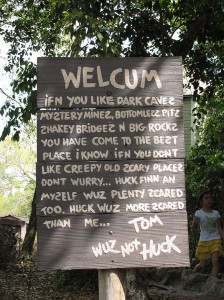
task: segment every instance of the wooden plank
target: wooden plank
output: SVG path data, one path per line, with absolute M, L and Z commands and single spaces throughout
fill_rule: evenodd
M 182 61 L 180 56 L 173 58 L 91 58 L 38 58 L 38 83 L 37 104 L 38 108 L 45 107 L 57 108 L 97 107 L 106 107 L 110 106 L 131 107 L 138 106 L 140 101 L 142 106 L 148 106 L 155 105 L 161 97 L 160 105 L 168 106 L 172 105 L 183 106 L 182 83 Z M 125 101 L 118 101 L 122 97 L 126 97 Z M 141 100 L 131 99 L 134 97 L 141 97 Z M 174 98 L 172 101 L 169 100 L 170 96 Z
M 38 161 L 58 161 L 67 159 L 71 161 L 97 159 L 104 160 L 135 159 L 147 159 L 151 157 L 157 158 L 184 157 L 183 122 L 183 117 L 181 108 L 164 109 L 160 107 L 152 110 L 142 108 L 128 110 L 124 109 L 96 110 L 80 110 L 46 111 L 41 111 L 37 114 L 38 120 L 37 124 L 38 144 Z
M 185 212 L 172 212 L 160 214 L 142 214 L 140 220 L 133 214 L 119 214 L 96 215 L 91 223 L 91 217 L 83 216 L 67 216 L 56 219 L 51 217 L 38 217 L 38 262 L 39 268 L 48 270 L 59 269 L 102 269 L 144 267 L 182 267 L 189 266 L 188 240 L 187 237 L 187 220 Z
M 184 179 L 184 162 L 182 72 L 181 57 L 174 58 L 68 58 L 38 58 L 38 94 L 37 105 L 40 109 L 38 113 L 37 213 L 38 227 L 38 266 L 44 269 L 87 269 L 92 268 L 105 269 L 154 266 L 158 267 L 189 266 L 186 205 Z
M 64 214 L 77 215 L 88 213 L 98 213 L 108 211 L 109 213 L 124 212 L 128 213 L 133 212 L 140 213 L 154 211 L 170 211 L 174 210 L 185 209 L 184 161 L 180 159 L 175 161 L 171 160 L 126 161 L 114 162 L 84 162 L 46 163 L 37 163 L 37 214 L 41 216 L 48 215 L 56 216 Z

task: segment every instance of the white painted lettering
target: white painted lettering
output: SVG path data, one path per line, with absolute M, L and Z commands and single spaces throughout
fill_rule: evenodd
M 157 215 L 153 216 L 155 217 L 150 217 L 149 219 L 143 218 L 145 217 L 134 218 L 134 219 L 129 221 L 128 224 L 133 224 L 135 229 L 136 233 L 139 233 L 141 228 L 143 230 L 147 230 L 151 227 L 156 223 L 159 223 L 162 227 L 163 223 Z
M 162 253 L 171 253 L 171 250 L 173 250 L 178 253 L 181 253 L 181 250 L 172 242 L 176 239 L 176 235 L 175 235 L 170 238 L 167 234 L 166 237 L 166 241 L 162 243 L 158 244 L 155 244 L 153 240 L 150 240 L 149 245 L 148 247 L 145 242 L 142 245 L 142 251 L 140 252 L 141 256 L 142 254 L 143 260 L 147 260 L 148 256 L 150 259 L 154 256 L 158 256 Z

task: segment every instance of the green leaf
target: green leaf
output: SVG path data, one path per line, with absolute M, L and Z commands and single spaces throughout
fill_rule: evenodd
M 98 33 L 97 36 L 100 42 L 104 41 L 103 40 L 103 35 L 100 33 Z

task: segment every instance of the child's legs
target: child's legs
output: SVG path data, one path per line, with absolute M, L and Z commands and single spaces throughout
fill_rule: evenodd
M 218 278 L 219 272 L 219 252 L 216 252 L 212 253 L 212 271 L 211 273 L 213 276 Z
M 199 263 L 195 266 L 194 271 L 194 272 L 198 272 L 203 268 L 204 268 L 206 264 L 206 260 L 205 259 L 201 259 Z

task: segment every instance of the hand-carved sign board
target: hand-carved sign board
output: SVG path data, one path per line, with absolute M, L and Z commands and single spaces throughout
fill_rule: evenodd
M 38 113 L 38 139 L 40 142 L 38 145 L 38 161 L 52 161 L 57 160 L 59 155 L 69 160 L 85 160 L 98 159 L 107 160 L 134 159 L 138 159 L 184 157 L 184 151 L 183 130 L 180 125 L 183 120 L 182 111 L 180 108 L 164 109 L 159 108 L 151 110 L 143 108 L 127 110 L 121 109 L 99 110 L 99 109 L 88 111 L 84 110 L 72 111 L 64 110 L 62 115 L 60 112 L 43 111 Z
M 189 266 L 186 202 L 185 197 L 183 117 L 182 82 L 182 69 L 181 58 L 38 58 L 38 93 L 37 104 L 38 108 L 37 119 L 38 144 L 37 187 L 38 253 L 38 264 L 40 269 L 98 269 L 134 267 L 158 267 Z

